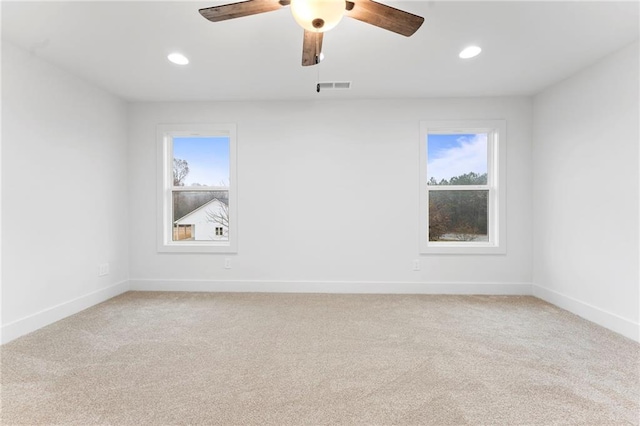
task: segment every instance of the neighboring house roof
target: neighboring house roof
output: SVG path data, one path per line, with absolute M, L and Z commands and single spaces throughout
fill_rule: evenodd
M 227 206 L 227 203 L 216 198 L 215 198 L 210 201 L 190 212 L 178 219 L 173 222 L 177 223 L 192 215 L 193 215 L 201 210 L 205 209 L 208 206 L 217 202 L 218 203 Z
M 173 217 L 174 221 L 185 216 L 214 199 L 217 199 L 228 206 L 228 191 L 220 190 L 215 190 L 213 191 L 177 191 L 173 193 Z

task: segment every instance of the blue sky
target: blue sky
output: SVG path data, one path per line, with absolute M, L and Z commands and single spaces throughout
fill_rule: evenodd
M 433 177 L 438 181 L 472 172 L 483 174 L 487 172 L 487 134 L 429 134 L 427 140 L 427 180 Z
M 203 185 L 220 186 L 223 181 L 225 185 L 229 184 L 229 137 L 175 137 L 173 140 L 173 157 L 188 161 L 190 171 L 185 180 L 185 186 L 189 186 L 194 183 L 198 183 Z

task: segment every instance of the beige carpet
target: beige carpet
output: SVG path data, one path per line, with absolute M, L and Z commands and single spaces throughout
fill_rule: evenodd
M 451 296 L 156 293 L 130 292 L 2 346 L 1 424 L 146 425 L 197 424 L 236 425 L 361 425 L 552 425 L 557 424 L 608 425 L 638 424 L 640 408 L 640 345 L 532 297 Z

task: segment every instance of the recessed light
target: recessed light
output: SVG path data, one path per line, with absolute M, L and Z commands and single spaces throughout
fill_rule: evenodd
M 185 65 L 189 63 L 189 60 L 183 55 L 179 53 L 172 53 L 167 56 L 168 60 L 175 64 L 181 65 Z
M 459 53 L 459 57 L 463 59 L 467 59 L 472 58 L 480 54 L 482 50 L 480 47 L 476 46 L 468 46 Z

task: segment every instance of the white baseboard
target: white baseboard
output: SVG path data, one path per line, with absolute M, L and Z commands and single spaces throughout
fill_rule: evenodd
M 130 289 L 129 281 L 123 281 L 116 284 L 93 292 L 69 301 L 59 304 L 18 320 L 2 325 L 0 336 L 0 343 L 4 344 L 19 337 L 32 332 L 74 314 L 126 292 Z
M 640 342 L 640 324 L 614 314 L 566 295 L 535 284 L 532 284 L 533 296 L 566 310 L 587 320 L 620 334 L 633 340 Z
M 263 280 L 245 281 L 191 280 L 173 280 L 131 279 L 129 288 L 134 291 L 176 291 L 199 292 L 257 292 L 280 293 L 325 293 L 348 294 L 471 294 L 494 295 L 531 295 L 531 285 L 527 283 L 506 284 L 502 283 L 427 283 L 405 282 L 389 282 L 319 281 L 267 281 Z
M 640 324 L 624 318 L 568 296 L 535 284 L 523 283 L 427 283 L 405 282 L 307 281 L 268 281 L 262 280 L 246 281 L 133 279 L 115 284 L 4 325 L 0 330 L 0 343 L 3 344 L 128 291 L 239 292 L 284 293 L 324 293 L 347 294 L 439 294 L 462 295 L 532 295 L 640 343 Z

